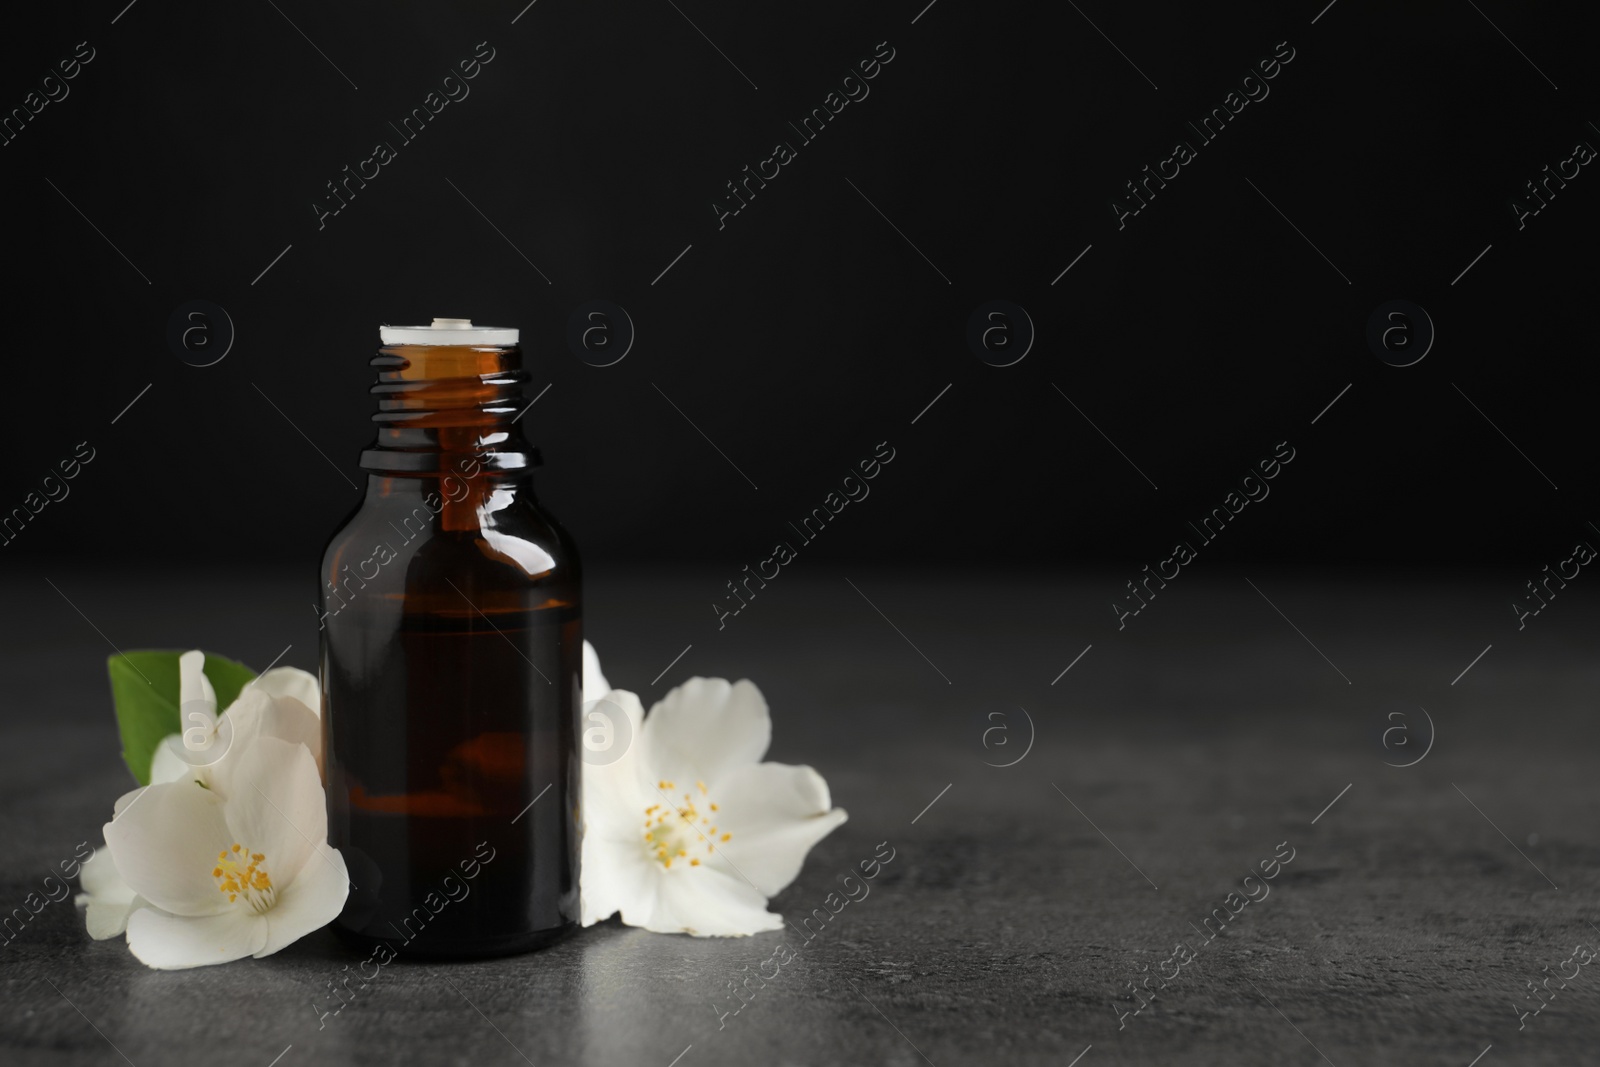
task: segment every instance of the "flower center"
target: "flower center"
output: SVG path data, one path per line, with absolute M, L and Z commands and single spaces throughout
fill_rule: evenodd
M 235 843 L 230 849 L 219 853 L 212 875 L 220 892 L 226 894 L 231 904 L 242 898 L 257 915 L 268 911 L 276 901 L 276 892 L 265 866 L 265 855 L 244 849 L 241 844 Z
M 717 844 L 731 841 L 732 833 L 722 832 L 711 821 L 711 816 L 720 810 L 718 805 L 710 801 L 704 782 L 697 782 L 696 787 L 707 810 L 703 813 L 692 794 L 685 792 L 681 803 L 668 801 L 646 807 L 643 837 L 646 851 L 665 868 L 670 869 L 675 860 L 686 860 L 689 866 L 700 866 L 702 861 L 695 853 L 714 853 Z M 673 782 L 661 780 L 657 787 L 664 797 L 677 788 Z

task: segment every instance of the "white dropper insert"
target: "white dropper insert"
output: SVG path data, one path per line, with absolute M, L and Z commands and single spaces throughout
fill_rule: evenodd
M 521 332 L 516 328 L 474 326 L 470 319 L 435 317 L 429 326 L 380 326 L 380 342 L 385 345 L 436 345 L 495 346 L 516 345 Z

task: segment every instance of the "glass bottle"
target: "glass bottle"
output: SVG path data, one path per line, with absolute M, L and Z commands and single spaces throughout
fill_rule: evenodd
M 537 948 L 575 926 L 578 916 L 579 711 L 582 652 L 579 562 L 570 537 L 536 504 L 530 473 L 539 456 L 520 431 L 523 380 L 517 330 L 474 327 L 468 320 L 436 319 L 427 327 L 384 327 L 375 359 L 378 438 L 360 457 L 368 479 L 364 498 L 326 545 L 320 575 L 321 674 L 329 843 L 344 854 L 352 886 L 336 928 L 359 943 L 405 955 L 451 957 L 496 955 Z

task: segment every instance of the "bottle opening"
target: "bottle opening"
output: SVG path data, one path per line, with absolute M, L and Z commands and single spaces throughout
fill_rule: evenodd
M 370 361 L 378 376 L 371 392 L 377 400 L 377 438 L 361 457 L 361 466 L 374 473 L 427 475 L 456 470 L 463 460 L 473 459 L 477 469 L 493 471 L 519 470 L 539 465 L 537 450 L 523 436 L 517 421 L 528 405 L 522 389 L 529 375 L 522 370 L 517 328 L 475 326 L 469 319 L 439 317 L 428 326 L 385 326 L 379 331 L 384 345 Z
M 470 319 L 435 317 L 428 326 L 380 326 L 380 341 L 384 346 L 403 345 L 418 345 L 499 346 L 514 345 L 519 342 L 520 331 L 516 328 L 475 326 Z

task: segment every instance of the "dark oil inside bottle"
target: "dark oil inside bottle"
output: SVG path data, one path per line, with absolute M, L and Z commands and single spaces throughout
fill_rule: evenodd
M 575 927 L 578 914 L 578 721 L 582 646 L 577 561 L 569 539 L 536 505 L 527 471 L 533 452 L 509 423 L 516 395 L 515 349 L 449 353 L 405 346 L 380 353 L 380 437 L 362 460 L 371 473 L 366 498 L 327 547 L 322 578 L 324 730 L 330 843 L 344 854 L 352 885 L 337 929 L 363 945 L 385 944 L 400 957 L 483 957 L 537 948 Z

